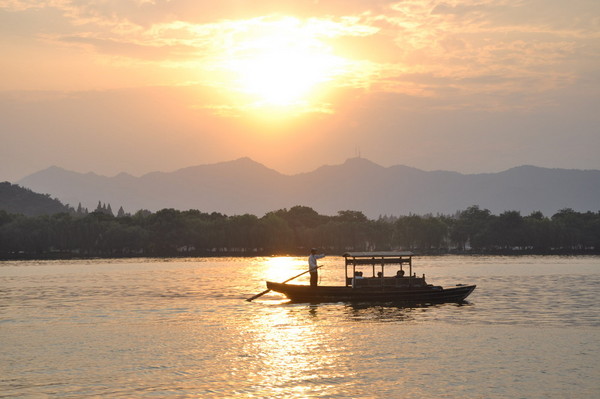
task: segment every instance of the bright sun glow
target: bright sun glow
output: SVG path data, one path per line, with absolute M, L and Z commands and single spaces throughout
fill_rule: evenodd
M 253 108 L 272 108 L 307 107 L 328 83 L 345 72 L 346 60 L 334 55 L 331 47 L 319 39 L 317 30 L 304 26 L 295 18 L 265 23 L 258 29 L 251 30 L 243 40 L 237 42 L 233 51 L 228 54 L 228 59 L 222 66 L 231 73 L 231 89 L 247 97 Z
M 303 271 L 304 271 L 306 262 L 304 259 L 289 257 L 275 257 L 266 259 L 265 263 L 267 267 L 266 273 L 269 279 L 273 281 L 281 282 Z

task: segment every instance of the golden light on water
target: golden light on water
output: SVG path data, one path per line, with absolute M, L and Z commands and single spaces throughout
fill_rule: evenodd
M 270 281 L 282 282 L 308 269 L 307 261 L 305 259 L 294 257 L 273 257 L 268 259 L 264 262 L 266 269 L 265 274 Z
M 269 387 L 268 397 L 312 398 L 317 392 L 334 392 L 338 389 L 343 389 L 337 381 L 353 377 L 353 371 L 347 369 L 347 365 L 345 345 L 335 330 L 323 330 L 317 323 L 307 322 L 306 317 L 310 319 L 318 317 L 318 307 L 297 307 L 269 306 L 260 318 L 255 319 L 253 340 L 247 349 L 250 353 L 260 353 L 261 373 L 257 378 L 256 385 Z M 335 341 L 335 348 L 331 348 Z

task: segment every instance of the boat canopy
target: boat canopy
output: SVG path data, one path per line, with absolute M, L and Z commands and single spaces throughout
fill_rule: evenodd
M 347 252 L 342 255 L 345 257 L 363 258 L 367 257 L 369 258 L 376 257 L 397 257 L 412 256 L 414 253 L 407 251 L 381 251 L 377 252 Z
M 381 268 L 381 276 L 385 276 L 384 269 L 386 265 L 399 265 L 401 271 L 403 263 L 409 265 L 409 278 L 413 278 L 412 271 L 412 259 L 413 253 L 406 251 L 380 251 L 378 252 L 347 252 L 343 254 L 345 261 L 345 268 L 346 286 L 351 284 L 356 273 L 356 267 L 370 265 L 372 269 L 373 278 L 376 276 L 376 266 Z

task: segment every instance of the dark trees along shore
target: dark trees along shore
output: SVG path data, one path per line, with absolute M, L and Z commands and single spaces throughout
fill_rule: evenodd
M 509 254 L 600 253 L 600 212 L 577 212 L 566 208 L 548 218 L 538 211 L 524 217 L 518 211 L 508 211 L 496 216 L 488 210 L 473 206 L 454 215 L 413 215 L 397 217 L 384 216 L 372 221 L 359 211 L 341 211 L 335 216 L 320 215 L 310 207 L 297 206 L 268 213 L 260 218 L 251 214 L 229 216 L 218 213 L 206 213 L 196 210 L 180 211 L 172 209 L 164 209 L 157 212 L 141 211 L 131 216 L 97 211 L 85 214 L 65 213 L 29 217 L 0 210 L 0 259 L 35 258 L 146 256 L 190 256 L 306 254 L 309 248 L 316 247 L 329 254 L 340 254 L 346 251 L 389 250 L 411 250 L 417 253 L 505 253 Z

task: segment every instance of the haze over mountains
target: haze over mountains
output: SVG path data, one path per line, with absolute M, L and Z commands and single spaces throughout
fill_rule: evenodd
M 93 173 L 77 173 L 54 166 L 23 178 L 18 184 L 40 193 L 47 193 L 76 208 L 79 203 L 93 211 L 99 202 L 110 203 L 115 210 L 120 206 L 132 213 L 144 208 L 153 211 L 168 208 L 184 210 L 195 209 L 205 212 L 220 212 L 230 215 L 250 213 L 261 217 L 267 212 L 299 205 L 309 206 L 322 214 L 333 215 L 342 210 L 357 210 L 374 219 L 381 215 L 396 215 L 438 213 L 451 214 L 475 204 L 498 214 L 507 210 L 516 210 L 525 215 L 537 210 L 549 217 L 564 207 L 582 211 L 600 211 L 600 171 L 556 169 L 522 166 L 496 173 L 466 175 L 447 171 L 424 171 L 402 165 L 383 167 L 363 158 L 353 158 L 340 165 L 323 166 L 311 172 L 294 175 L 284 175 L 248 158 L 242 158 L 233 161 L 189 167 L 172 172 L 154 172 L 138 177 L 123 173 L 113 177 L 100 176 Z

